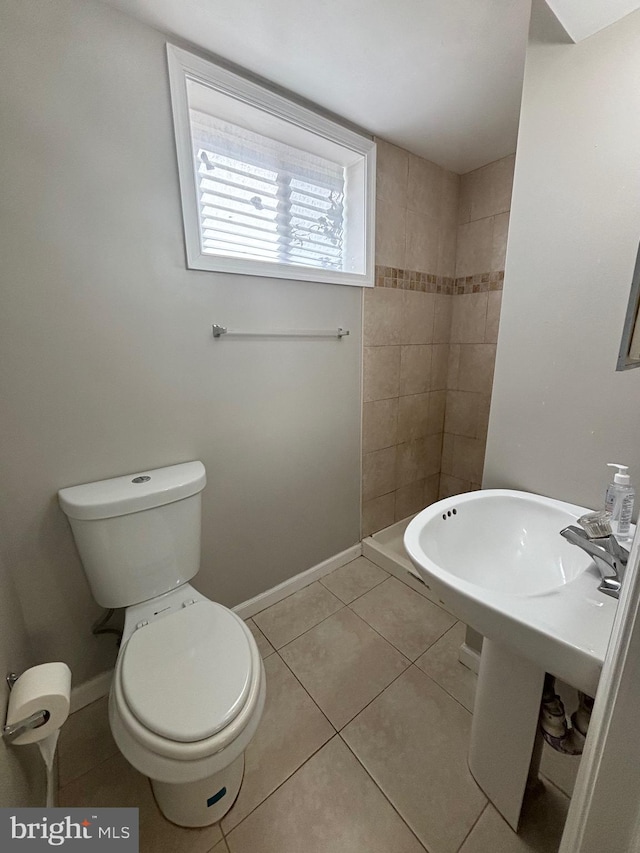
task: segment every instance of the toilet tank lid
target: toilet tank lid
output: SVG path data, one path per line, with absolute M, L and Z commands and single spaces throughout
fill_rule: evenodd
M 192 496 L 203 490 L 206 484 L 206 474 L 204 466 L 199 460 L 180 464 L 71 487 L 59 490 L 58 496 L 61 507 L 67 516 L 76 519 L 89 520 L 104 519 L 128 514 L 164 505 Z

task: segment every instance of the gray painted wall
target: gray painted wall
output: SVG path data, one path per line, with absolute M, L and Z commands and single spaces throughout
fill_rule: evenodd
M 4 676 L 13 670 L 19 674 L 33 663 L 19 601 L 11 576 L 0 557 L 0 724 L 4 724 L 9 692 Z M 0 737 L 0 807 L 21 806 L 39 806 L 45 804 L 46 792 L 46 773 L 43 762 L 35 745 L 17 747 L 7 746 Z
M 60 487 L 199 458 L 209 473 L 203 513 L 203 562 L 195 584 L 203 593 L 229 606 L 241 602 L 359 541 L 361 289 L 186 271 L 163 35 L 94 0 L 4 0 L 0 32 L 2 133 L 0 249 L 3 265 L 0 324 L 1 400 L 0 524 L 4 532 L 1 546 L 20 597 L 36 660 L 63 659 L 71 666 L 76 684 L 113 664 L 114 638 L 92 639 L 89 627 L 96 613 L 56 492 Z M 212 340 L 212 322 L 235 328 L 350 328 L 351 336 L 343 340 Z
M 608 478 L 607 461 L 629 464 L 635 483 L 640 488 L 640 370 L 614 372 L 640 233 L 640 11 L 577 45 L 563 43 L 555 21 L 544 4 L 537 1 L 527 56 L 496 366 L 483 486 L 513 487 L 545 494 L 591 507 L 601 507 Z

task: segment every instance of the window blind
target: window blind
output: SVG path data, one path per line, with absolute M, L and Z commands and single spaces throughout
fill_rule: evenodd
M 202 253 L 336 270 L 344 269 L 343 244 L 345 221 L 344 197 L 345 189 L 345 172 L 341 165 L 190 108 L 191 133 L 199 206 Z

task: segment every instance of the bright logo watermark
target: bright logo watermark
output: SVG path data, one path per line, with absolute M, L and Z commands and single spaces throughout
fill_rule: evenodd
M 26 853 L 56 849 L 68 851 L 109 851 L 121 853 L 139 853 L 139 813 L 137 808 L 67 809 L 59 808 L 1 808 L 0 813 L 0 851 L 21 851 Z

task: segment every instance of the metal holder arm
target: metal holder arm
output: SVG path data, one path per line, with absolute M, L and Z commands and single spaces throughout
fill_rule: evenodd
M 10 743 L 27 732 L 43 725 L 49 720 L 50 716 L 49 712 L 45 710 L 41 710 L 36 712 L 28 717 L 15 723 L 3 726 L 2 735 L 5 740 Z
M 10 743 L 27 732 L 43 725 L 50 719 L 50 713 L 45 710 L 41 710 L 34 713 L 27 718 L 8 725 L 4 725 L 2 729 L 2 736 L 5 741 Z M 12 690 L 19 677 L 15 672 L 11 672 L 5 677 L 10 691 Z

